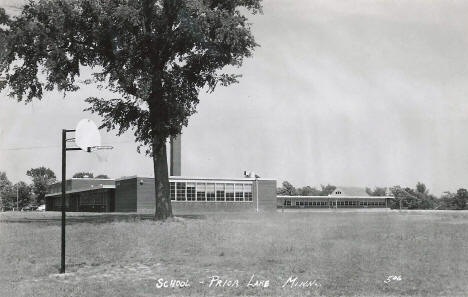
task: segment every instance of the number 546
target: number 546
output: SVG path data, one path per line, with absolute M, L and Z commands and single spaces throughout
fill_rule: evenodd
M 388 276 L 386 280 L 385 279 L 384 283 L 389 283 L 393 281 L 401 281 L 402 279 L 401 275 L 398 276 L 394 275 L 390 275 L 392 276 Z

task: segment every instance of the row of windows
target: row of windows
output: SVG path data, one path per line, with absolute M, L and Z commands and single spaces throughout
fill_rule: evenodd
M 222 183 L 223 184 L 216 183 L 174 182 L 170 182 L 170 196 L 172 201 L 253 201 L 252 190 L 252 184 L 244 184 Z
M 385 206 L 385 202 L 369 202 L 365 201 L 367 202 L 360 202 L 361 207 L 362 206 L 364 205 L 373 206 Z
M 106 203 L 105 194 L 101 193 L 89 193 L 87 194 L 83 194 L 80 196 L 78 201 L 79 205 L 105 205 Z M 55 206 L 60 207 L 61 207 L 61 197 L 56 197 L 55 200 Z M 66 197 L 66 205 L 67 207 L 71 204 L 70 203 L 69 197 Z
M 81 205 L 105 205 L 105 201 L 104 194 L 102 193 L 88 193 L 90 194 L 85 194 L 80 196 L 79 203 Z
M 385 202 L 362 201 L 336 201 L 338 202 L 333 201 L 331 202 L 330 202 L 330 206 L 358 206 L 356 205 L 363 206 L 385 206 Z M 297 206 L 328 206 L 329 204 L 327 201 L 296 201 L 295 204 Z M 289 200 L 285 200 L 284 203 L 285 206 L 291 206 L 291 201 Z
M 318 202 L 312 201 L 296 201 L 296 206 L 327 206 L 328 204 L 328 202 L 324 201 L 316 201 Z M 290 206 L 290 203 L 289 204 Z

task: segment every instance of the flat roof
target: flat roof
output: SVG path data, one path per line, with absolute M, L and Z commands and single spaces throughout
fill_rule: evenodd
M 90 185 L 90 187 L 82 188 L 75 189 L 66 191 L 65 194 L 70 194 L 80 192 L 91 191 L 103 189 L 114 189 L 117 187 L 114 185 L 105 185 L 99 184 L 101 185 Z M 61 190 L 60 192 L 50 193 L 45 195 L 45 197 L 49 197 L 54 196 L 61 195 Z
M 109 178 L 68 178 L 64 181 L 77 180 L 89 180 L 106 181 L 112 181 L 115 179 Z M 58 184 L 61 184 L 61 180 L 60 180 L 51 184 L 50 186 Z
M 261 180 L 276 181 L 276 179 L 266 178 L 238 178 L 240 177 L 235 178 L 205 177 L 182 176 L 169 176 L 169 180 L 209 180 L 230 181 L 250 181 Z M 122 178 L 115 179 L 116 181 L 129 179 L 138 178 L 150 179 L 154 179 L 154 177 L 149 177 L 139 176 L 133 175 L 135 176 L 120 177 Z

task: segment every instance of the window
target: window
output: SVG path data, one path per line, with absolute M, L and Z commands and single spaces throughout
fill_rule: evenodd
M 235 184 L 235 201 L 244 201 L 243 192 L 243 185 L 241 184 Z
M 295 203 L 296 206 L 299 206 L 300 204 L 297 200 Z
M 289 200 L 285 200 L 284 203 L 285 206 L 291 206 L 291 201 Z
M 181 183 L 183 182 L 176 184 L 177 194 L 176 200 L 179 201 L 185 201 L 186 199 L 185 191 L 186 189 L 186 183 Z
M 99 193 L 90 193 L 82 194 L 80 197 L 80 205 L 105 205 L 105 200 L 103 194 L 98 192 Z
M 196 186 L 197 201 L 206 201 L 206 187 L 205 183 L 197 183 Z
M 244 184 L 244 189 L 245 201 L 253 201 L 252 192 L 252 185 L 250 184 Z
M 196 195 L 195 183 L 187 183 L 187 201 L 195 201 Z
M 226 184 L 226 201 L 234 201 L 234 184 Z
M 175 185 L 176 187 L 175 182 L 170 182 L 170 196 L 171 200 L 175 200 L 175 195 L 176 197 L 175 193 L 176 193 L 175 187 Z
M 304 206 L 304 202 L 302 201 L 300 201 L 300 206 Z
M 225 184 L 215 184 L 216 190 L 216 201 L 225 201 Z
M 348 201 L 345 201 L 345 206 L 348 206 Z
M 210 201 L 215 201 L 215 184 L 213 183 L 208 183 L 206 186 L 207 199 L 205 200 Z

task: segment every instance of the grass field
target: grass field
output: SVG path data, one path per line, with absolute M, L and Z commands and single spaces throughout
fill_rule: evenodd
M 58 213 L 0 214 L 0 296 L 123 296 L 378 296 L 468 296 L 468 212 L 371 212 L 316 211 L 312 212 L 289 212 L 264 215 L 250 214 L 219 214 L 200 219 L 181 218 L 165 223 L 134 219 L 124 222 L 99 222 L 95 217 L 70 224 L 67 230 L 67 275 L 58 275 L 60 255 L 60 228 L 57 220 L 19 222 L 23 219 L 56 218 Z M 190 288 L 156 288 L 160 278 L 166 279 L 188 280 Z M 240 283 L 238 287 L 209 286 L 211 276 Z M 253 273 L 257 280 L 269 280 L 269 287 L 246 287 Z M 305 287 L 282 286 L 292 276 Z M 386 281 L 391 275 L 400 276 L 401 280 Z

